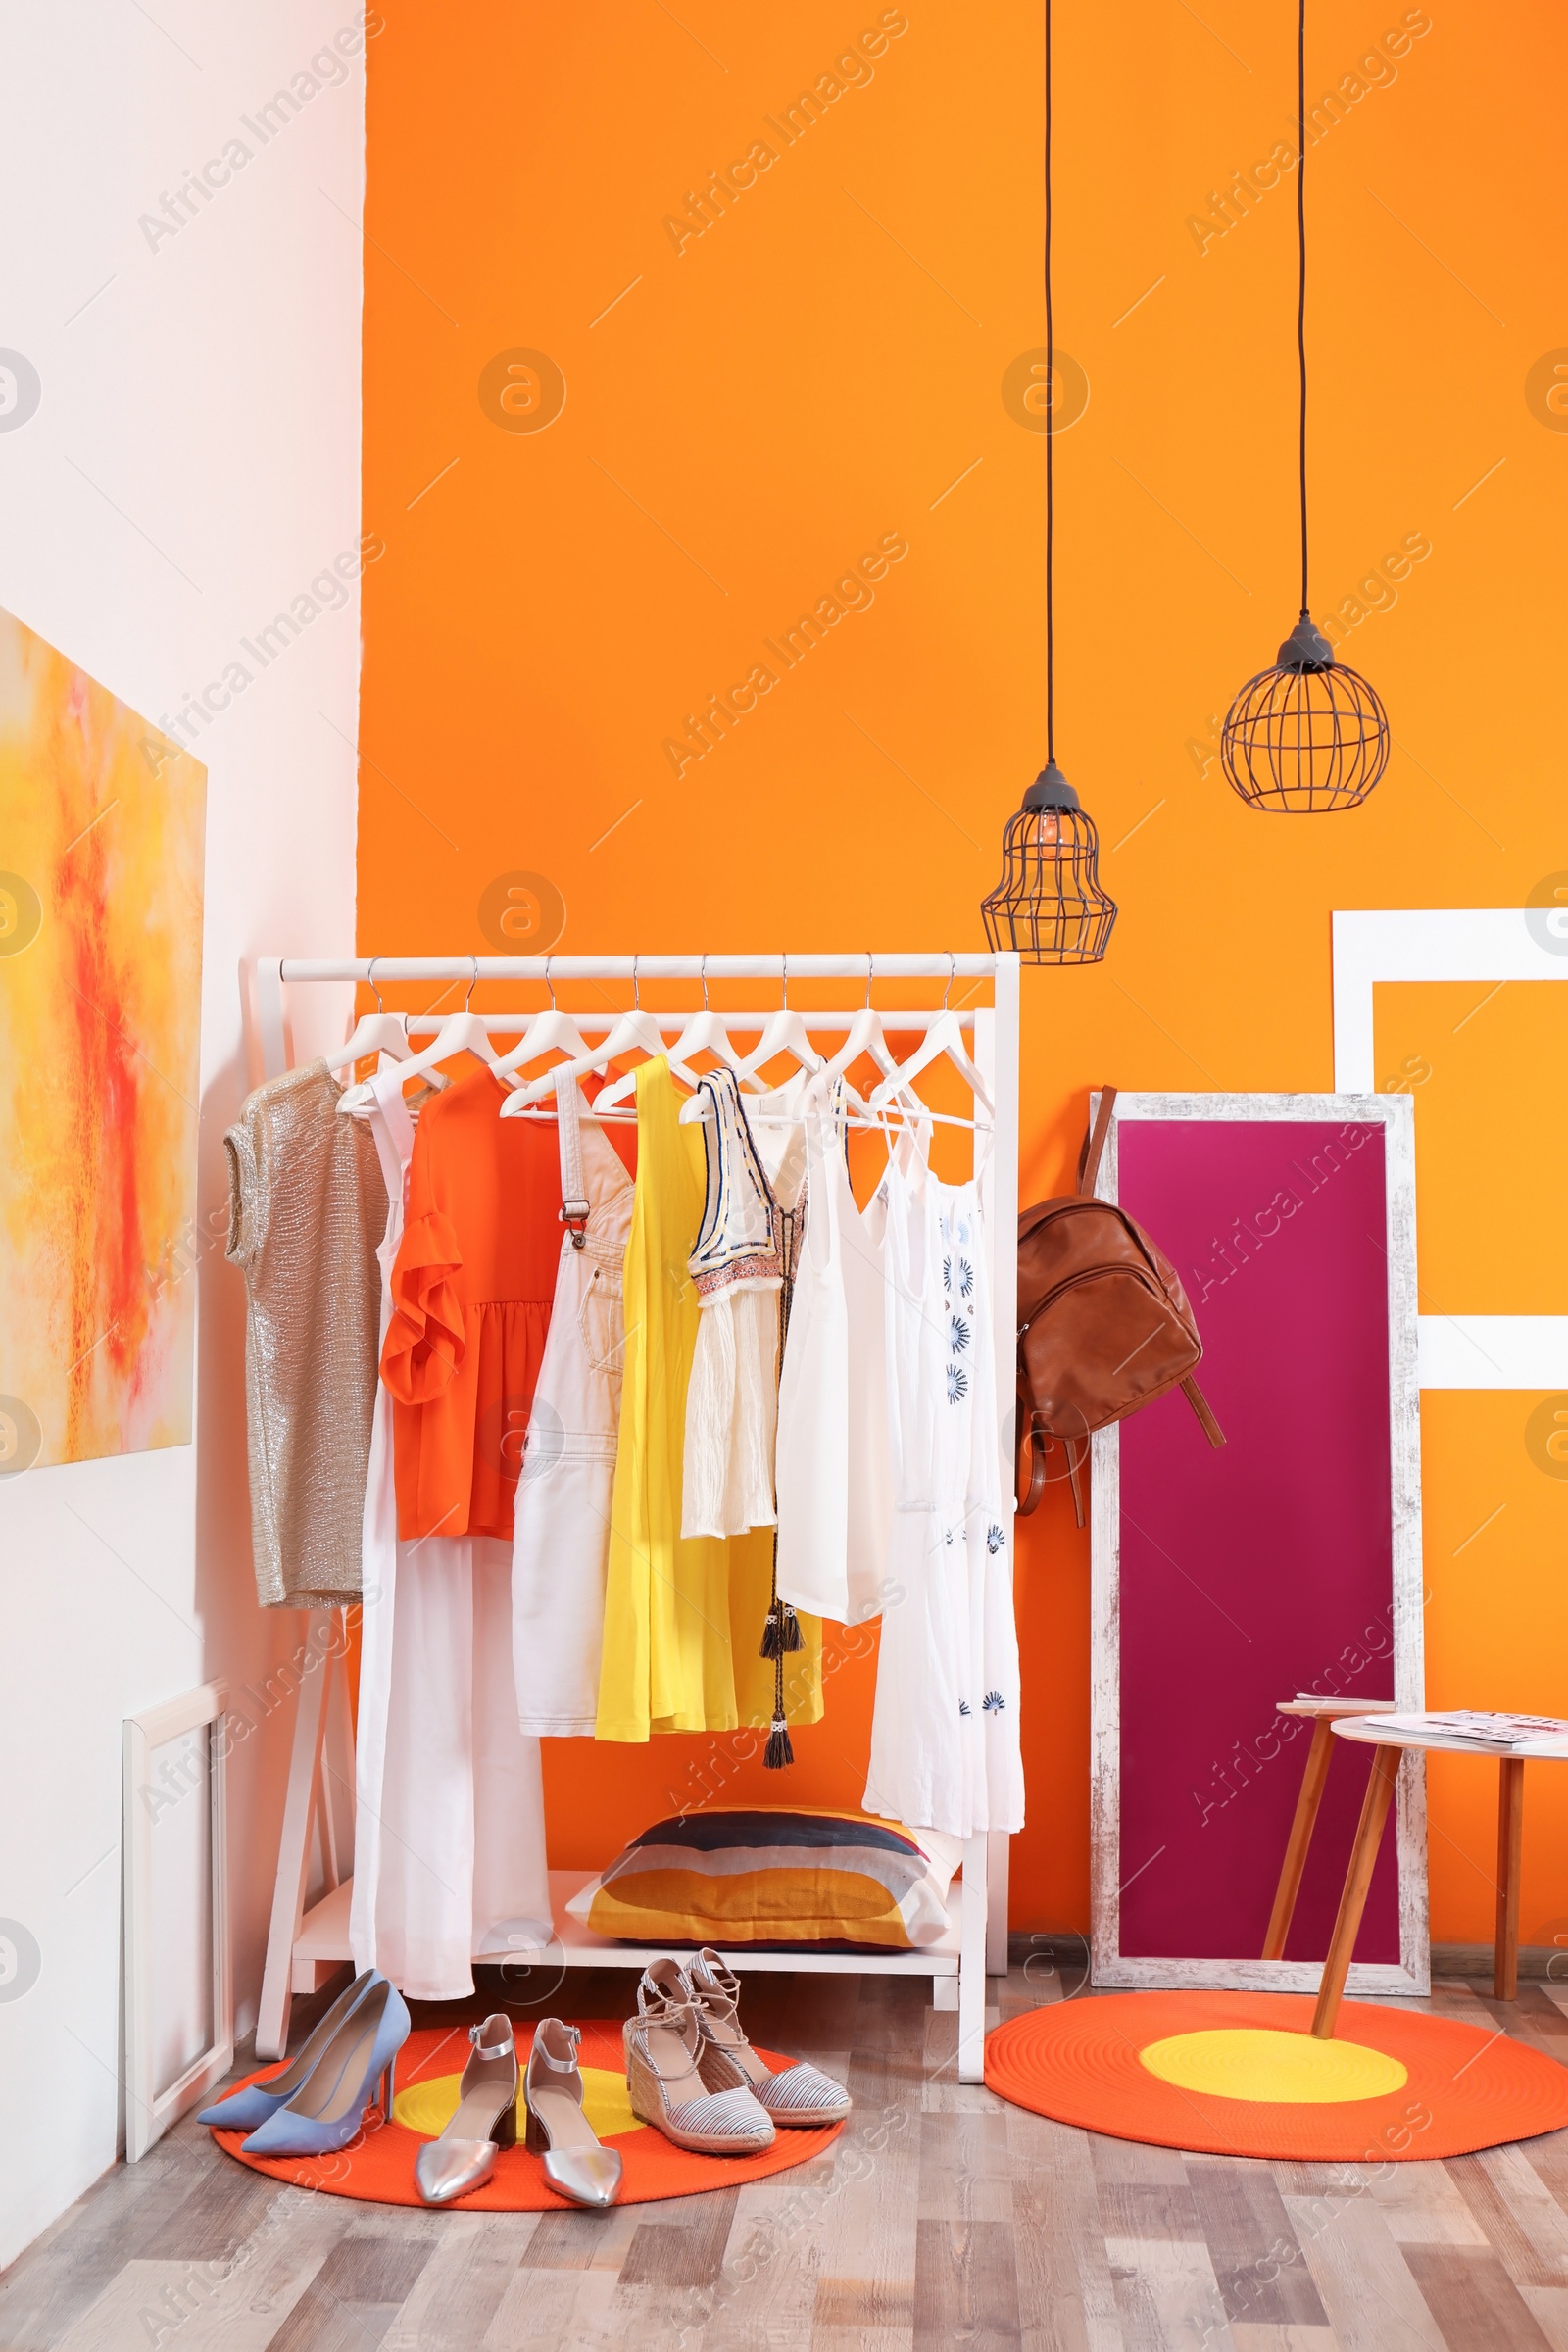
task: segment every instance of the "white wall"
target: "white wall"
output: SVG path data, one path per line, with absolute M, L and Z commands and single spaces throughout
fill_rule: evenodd
M 325 612 L 265 671 L 238 650 L 358 539 L 364 58 L 311 75 L 323 85 L 266 140 L 242 124 L 363 21 L 357 0 L 161 0 L 150 13 L 120 0 L 0 0 L 0 206 L 7 223 L 0 343 L 30 359 L 42 385 L 36 414 L 0 436 L 0 602 L 154 721 L 166 721 L 238 658 L 254 676 L 193 745 L 210 765 L 202 1045 L 201 1228 L 221 1227 L 225 1194 L 220 1137 L 248 1087 L 236 972 L 244 955 L 353 952 L 359 602 Z M 258 1611 L 250 1563 L 243 1420 L 241 1283 L 212 1245 L 202 1264 L 196 1446 L 26 1473 L 0 1484 L 0 1907 L 37 1938 L 40 1973 L 21 1998 L 0 1985 L 0 2262 L 7 2261 L 115 2159 L 120 2103 L 121 1741 L 122 1717 L 216 1674 L 258 1686 L 306 1630 L 303 1618 Z M 280 1711 L 235 1753 L 230 1773 L 233 1936 L 241 2028 L 254 2022 L 289 1726 Z M 151 235 L 140 220 L 237 137 L 251 154 L 175 233 Z

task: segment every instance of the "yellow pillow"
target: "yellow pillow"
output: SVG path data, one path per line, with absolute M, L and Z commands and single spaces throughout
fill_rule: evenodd
M 928 1853 L 909 1830 L 870 1817 L 827 1811 L 710 1810 L 661 1821 L 640 1835 L 567 1907 L 596 1933 L 617 1940 L 724 1948 L 908 1950 L 935 1943 L 948 1928 L 946 1892 L 957 1855 L 944 1839 L 945 1853 Z

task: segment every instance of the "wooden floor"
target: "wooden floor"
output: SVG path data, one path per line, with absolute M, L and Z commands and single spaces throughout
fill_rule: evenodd
M 607 2352 L 933 2352 L 953 2346 L 1060 2352 L 1568 2352 L 1568 2132 L 1461 2160 L 1363 2169 L 1195 2158 L 1086 2134 L 1011 2108 L 955 2080 L 956 2016 L 928 2008 L 928 1988 L 876 1978 L 758 1977 L 743 2011 L 757 2039 L 813 2058 L 852 2085 L 857 2113 L 830 2156 L 753 2187 L 610 2213 L 490 2216 L 375 2207 L 281 2187 L 229 2162 L 188 2119 L 136 2167 L 112 2171 L 0 2279 L 0 2352 L 514 2352 L 514 2348 L 605 2347 Z M 1568 1991 L 1526 1985 L 1516 2006 L 1494 2006 L 1484 1985 L 1449 1982 L 1432 2004 L 1568 2059 Z M 1080 1989 L 1038 1957 L 992 1986 L 1003 2016 Z M 629 1981 L 610 1972 L 570 1980 L 568 2014 L 619 2015 Z

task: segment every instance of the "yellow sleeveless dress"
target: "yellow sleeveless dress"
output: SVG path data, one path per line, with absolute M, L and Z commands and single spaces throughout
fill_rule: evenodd
M 765 1728 L 772 1718 L 773 1667 L 757 1654 L 769 1602 L 773 1531 L 765 1528 L 728 1539 L 680 1537 L 686 1394 L 702 1311 L 687 1263 L 703 1217 L 706 1152 L 701 1127 L 679 1125 L 680 1101 L 665 1059 L 660 1055 L 637 1069 L 638 1159 L 632 1222 L 624 1264 L 625 1347 L 620 1419 L 612 1498 L 596 1738 L 642 1742 L 653 1733 Z M 820 1720 L 820 1620 L 801 1616 L 806 1648 L 785 1660 L 790 1723 Z

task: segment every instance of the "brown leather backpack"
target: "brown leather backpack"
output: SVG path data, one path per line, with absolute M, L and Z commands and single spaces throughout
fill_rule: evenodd
M 1062 1445 L 1079 1526 L 1085 1523 L 1078 1477 L 1091 1433 L 1117 1421 L 1179 1385 L 1213 1447 L 1225 1439 L 1192 1373 L 1202 1354 L 1201 1341 L 1176 1270 L 1130 1214 L 1092 1194 L 1117 1090 L 1103 1089 L 1097 1118 L 1080 1155 L 1078 1193 L 1037 1203 L 1019 1214 L 1017 1341 L 1019 1510 L 1024 1516 L 1036 1510 L 1048 1480 L 1047 1455 L 1054 1442 Z

